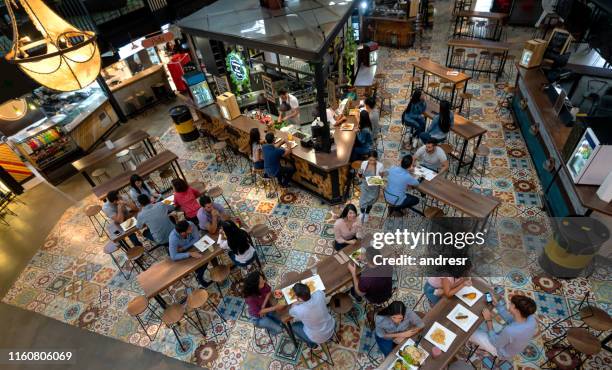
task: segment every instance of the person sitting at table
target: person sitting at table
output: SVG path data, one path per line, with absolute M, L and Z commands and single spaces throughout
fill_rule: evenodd
M 303 341 L 311 348 L 327 341 L 333 336 L 335 327 L 335 321 L 329 312 L 326 302 L 324 291 L 318 290 L 311 294 L 307 285 L 300 283 L 296 283 L 292 289 L 297 299 L 296 303 L 292 304 L 289 313 L 297 322 L 292 324 L 293 331 L 296 337 Z
M 444 100 L 440 102 L 440 112 L 433 118 L 431 123 L 426 131 L 419 134 L 420 139 L 424 142 L 427 142 L 431 139 L 435 139 L 439 143 L 445 141 L 447 137 L 450 130 L 454 123 L 454 113 L 450 109 L 450 103 Z
M 221 227 L 223 231 L 224 239 L 219 246 L 223 249 L 228 250 L 228 254 L 235 266 L 244 267 L 251 265 L 254 261 L 258 263 L 260 270 L 261 266 L 257 257 L 253 242 L 249 234 L 244 230 L 240 228 L 233 221 L 229 220 L 221 222 Z
M 160 194 L 155 191 L 155 189 L 150 189 L 142 177 L 137 174 L 133 174 L 130 178 L 130 187 L 129 194 L 131 199 L 138 205 L 138 195 L 144 194 L 150 197 L 152 202 L 154 202 L 160 199 Z
M 329 123 L 330 127 L 333 126 L 337 126 L 343 123 L 347 120 L 347 118 L 342 112 L 338 112 L 338 104 L 336 104 L 335 107 L 329 106 L 327 107 L 326 112 L 327 122 Z M 317 108 L 315 112 L 315 117 L 319 116 Z
M 407 126 L 411 127 L 416 135 L 418 135 L 425 130 L 426 122 L 424 117 L 424 113 L 426 110 L 426 102 L 422 93 L 421 89 L 416 88 L 414 91 L 406 108 L 402 114 L 402 123 Z
M 442 296 L 449 298 L 453 296 L 464 287 L 471 285 L 471 281 L 469 278 L 455 277 L 428 277 L 423 288 L 425 295 L 431 304 L 434 305 L 440 300 Z
M 353 282 L 353 286 L 351 293 L 359 303 L 364 296 L 368 302 L 374 304 L 381 304 L 390 299 L 393 293 L 393 267 L 387 264 L 377 265 L 374 263 L 375 257 L 382 255 L 379 250 L 372 247 L 367 247 L 365 253 L 365 259 L 366 265 L 358 278 L 357 275 L 356 266 L 353 262 L 346 265 L 352 276 Z
M 216 234 L 219 230 L 220 221 L 228 219 L 228 215 L 223 206 L 215 202 L 208 196 L 202 195 L 198 200 L 200 207 L 197 212 L 198 225 L 200 229 L 209 234 Z
M 367 160 L 363 161 L 359 171 L 359 175 L 362 179 L 361 184 L 361 190 L 359 203 L 361 214 L 361 221 L 362 225 L 367 223 L 371 209 L 378 199 L 380 190 L 380 186 L 376 185 L 369 186 L 365 178 L 373 176 L 384 176 L 384 167 L 382 163 L 378 161 L 378 152 L 374 150 L 369 153 Z
M 176 223 L 174 230 L 170 233 L 169 240 L 169 254 L 172 261 L 178 261 L 190 258 L 202 258 L 203 256 L 198 250 L 190 250 L 200 238 L 200 235 L 196 226 L 192 221 L 183 220 Z M 204 288 L 208 287 L 213 281 L 205 281 L 203 276 L 209 263 L 204 265 L 195 270 L 196 279 L 200 285 Z
M 197 213 L 200 208 L 198 201 L 198 197 L 201 195 L 199 191 L 191 187 L 181 178 L 176 178 L 171 181 L 174 191 L 174 204 L 179 207 L 184 214 L 187 220 L 197 225 L 199 222 L 197 218 Z
M 390 205 L 389 208 L 389 213 L 397 212 L 401 213 L 404 209 L 413 207 L 419 203 L 419 199 L 415 196 L 406 193 L 409 187 L 415 187 L 419 185 L 419 181 L 413 177 L 411 173 L 414 171 L 414 163 L 413 158 L 409 153 L 402 158 L 400 166 L 394 166 L 389 169 L 387 173 L 387 185 L 383 193 L 386 200 Z
M 367 109 L 360 110 L 360 114 L 357 133 L 356 135 L 351 158 L 352 161 L 361 159 L 371 151 L 373 146 L 372 123 L 371 123 L 369 114 Z
M 350 244 L 355 244 L 358 239 L 362 237 L 362 226 L 357 214 L 357 209 L 353 204 L 349 203 L 344 208 L 340 216 L 335 222 L 333 230 L 335 238 L 334 244 L 334 248 L 338 251 Z
M 488 308 L 484 308 L 482 312 L 485 323 L 486 329 L 480 328 L 470 337 L 469 341 L 477 345 L 478 347 L 503 360 L 508 360 L 520 353 L 525 349 L 538 330 L 538 324 L 534 314 L 537 309 L 535 301 L 528 297 L 521 295 L 513 295 L 508 304 L 508 310 L 512 316 L 499 334 L 494 331 L 492 320 L 492 313 Z
M 401 343 L 406 339 L 412 337 L 418 333 L 423 329 L 424 324 L 420 317 L 415 312 L 408 310 L 403 302 L 399 301 L 394 301 L 385 308 L 379 311 L 375 316 L 375 339 L 381 352 L 387 357 L 393 350 L 394 345 Z
M 251 149 L 251 159 L 253 163 L 253 169 L 264 169 L 264 160 L 262 150 L 262 144 L 260 132 L 258 128 L 251 128 L 249 135 L 249 145 Z
M 278 317 L 275 312 L 286 306 L 281 303 L 274 305 L 271 304 L 272 290 L 262 274 L 258 271 L 253 271 L 247 275 L 244 281 L 243 294 L 247 307 L 250 320 L 256 327 L 266 329 L 272 335 L 277 335 L 281 333 L 283 329 L 282 321 Z
M 278 179 L 280 186 L 284 188 L 288 187 L 290 181 L 296 170 L 292 167 L 281 166 L 281 158 L 289 156 L 291 153 L 291 149 L 288 143 L 285 149 L 280 148 L 284 141 L 282 139 L 276 146 L 274 143 L 275 138 L 273 133 L 268 132 L 265 137 L 266 143 L 262 146 L 262 150 L 264 158 L 264 163 L 265 175 L 275 177 Z
M 106 200 L 102 206 L 102 210 L 107 217 L 116 225 L 117 231 L 121 232 L 119 225 L 130 218 L 130 214 L 135 214 L 138 210 L 137 206 L 132 202 L 120 196 L 117 191 L 109 191 L 106 197 Z M 142 246 L 142 244 L 135 233 L 131 233 L 128 237 L 131 242 L 134 246 Z M 154 239 L 149 230 L 145 230 L 142 235 L 150 240 L 154 240 Z
M 137 199 L 141 207 L 140 211 L 136 217 L 137 221 L 137 228 L 142 229 L 145 225 L 152 235 L 152 240 L 158 245 L 168 245 L 169 241 L 169 236 L 174 228 L 174 225 L 169 216 L 168 213 L 172 211 L 173 207 L 162 202 L 151 203 L 151 197 L 146 194 L 140 194 Z
M 426 141 L 424 145 L 417 150 L 414 155 L 414 159 L 417 160 L 420 165 L 427 168 L 439 173 L 444 173 L 448 169 L 449 165 L 448 159 L 444 150 L 437 145 L 438 141 L 435 139 L 431 138 Z

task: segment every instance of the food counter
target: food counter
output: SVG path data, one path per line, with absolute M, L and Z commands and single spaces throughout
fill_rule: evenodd
M 293 150 L 289 160 L 297 170 L 293 177 L 295 182 L 333 204 L 342 202 L 349 180 L 350 158 L 355 138 L 355 131 L 342 131 L 336 127 L 333 135 L 335 142 L 330 153 L 317 152 L 313 149 L 303 147 L 298 144 Z M 197 110 L 203 128 L 209 131 L 222 127 L 229 136 L 228 144 L 237 149 L 248 146 L 250 129 L 257 127 L 264 138 L 266 126 L 255 119 L 242 115 L 230 121 L 223 118 L 216 104 Z M 285 138 L 287 133 L 277 130 L 274 135 Z M 354 117 L 348 117 L 349 122 L 356 123 Z M 308 135 L 307 131 L 301 135 Z

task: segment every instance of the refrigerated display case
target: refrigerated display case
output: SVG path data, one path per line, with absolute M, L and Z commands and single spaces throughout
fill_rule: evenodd
M 183 79 L 188 87 L 192 99 L 198 108 L 201 108 L 210 104 L 214 103 L 214 99 L 207 82 L 204 74 L 200 72 L 194 72 L 183 75 Z
M 567 167 L 574 183 L 588 185 L 600 185 L 612 170 L 612 166 L 610 162 L 612 158 L 612 134 L 608 130 L 591 127 L 587 129 L 578 143 L 567 163 Z

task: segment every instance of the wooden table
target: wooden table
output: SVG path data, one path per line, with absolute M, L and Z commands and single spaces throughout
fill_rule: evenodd
M 437 370 L 446 368 L 480 325 L 484 320 L 481 313 L 483 308 L 487 306 L 484 296 L 482 297 L 471 307 L 465 304 L 455 296 L 449 299 L 444 297 L 429 311 L 428 311 L 423 319 L 424 324 L 424 328 L 420 335 L 414 339 L 420 346 L 430 354 L 423 364 L 419 368 L 419 370 Z M 431 350 L 435 346 L 423 338 L 435 321 L 457 334 L 449 349 L 436 358 L 431 357 Z M 453 323 L 446 317 L 450 312 L 459 302 L 479 317 L 477 322 L 473 324 L 469 331 L 465 332 Z M 387 369 L 394 362 L 398 359 L 397 354 L 399 349 L 407 339 L 392 351 L 378 367 L 378 369 Z M 472 278 L 473 285 L 483 293 L 493 290 L 484 280 Z
M 144 292 L 144 295 L 149 299 L 154 298 L 159 302 L 161 306 L 165 308 L 167 304 L 159 294 L 180 280 L 184 277 L 210 262 L 215 258 L 226 252 L 224 250 L 215 245 L 210 249 L 203 253 L 202 258 L 189 258 L 178 261 L 173 261 L 169 258 L 166 259 L 153 265 L 138 275 L 137 280 Z
M 465 158 L 468 144 L 470 140 L 477 139 L 474 148 L 477 148 L 480 144 L 484 135 L 487 131 L 479 125 L 469 120 L 457 113 L 454 113 L 453 121 L 454 123 L 450 130 L 463 139 L 462 148 L 458 157 L 454 152 L 450 154 L 458 160 L 458 164 L 456 174 L 459 174 L 460 170 L 463 166 L 469 165 L 468 173 L 472 168 L 476 157 L 474 153 L 469 161 L 465 161 Z M 425 116 L 431 119 L 439 112 L 439 105 L 435 102 L 428 101 L 426 110 L 424 113 Z
M 414 38 L 415 32 L 412 25 L 414 21 L 414 18 L 408 18 L 404 17 L 400 18 L 396 17 L 368 16 L 370 17 L 363 17 L 366 24 L 366 29 L 370 25 L 372 25 L 374 29 L 374 33 L 372 36 L 372 40 L 382 45 L 399 48 L 406 48 L 410 46 L 414 43 Z M 393 37 L 395 37 L 395 44 L 393 41 Z
M 448 45 L 445 65 L 450 68 L 461 70 L 471 70 L 473 76 L 475 72 L 491 74 L 496 74 L 496 81 L 500 78 L 503 73 L 510 45 L 509 43 L 474 39 L 452 39 L 447 42 Z M 471 68 L 466 68 L 465 63 L 453 63 L 453 59 L 452 56 L 456 47 L 465 48 L 485 50 L 502 53 L 502 57 L 496 70 L 493 69 L 493 64 L 491 59 L 488 68 L 478 69 L 475 61 Z
M 176 175 L 187 181 L 177 161 L 177 155 L 169 151 L 165 151 L 156 155 L 141 162 L 133 172 L 125 172 L 91 189 L 98 199 L 104 199 L 109 191 L 122 189 L 122 188 L 130 184 L 130 178 L 133 174 L 137 174 L 144 178 L 153 172 L 168 165 L 171 165 Z
M 503 24 L 508 15 L 504 13 L 468 11 L 463 10 L 456 13 L 453 35 L 455 37 L 466 37 L 484 39 L 496 41 L 500 40 L 503 28 Z M 487 25 L 494 22 L 495 28 L 490 36 L 488 32 L 478 33 L 474 25 L 471 29 L 468 24 L 470 18 L 479 18 L 487 20 Z M 467 26 L 464 30 L 464 25 Z
M 146 148 L 150 155 L 157 154 L 153 145 L 150 141 L 150 135 L 142 130 L 136 130 L 113 142 L 114 146 L 111 150 L 105 145 L 82 158 L 76 161 L 72 162 L 72 166 L 81 173 L 92 187 L 95 187 L 96 185 L 86 171 L 91 168 L 110 157 L 122 151 L 139 142 L 144 142 Z
M 464 213 L 465 215 L 483 220 L 482 226 L 484 226 L 491 215 L 501 203 L 498 199 L 476 193 L 441 176 L 437 176 L 430 181 L 423 181 L 417 186 L 417 190 L 427 195 Z
M 420 87 L 424 93 L 437 101 L 445 100 L 449 100 L 451 107 L 453 110 L 458 108 L 460 112 L 463 105 L 463 99 L 462 97 L 460 103 L 457 103 L 457 86 L 463 84 L 463 92 L 466 92 L 468 81 L 471 77 L 461 72 L 460 72 L 455 76 L 446 74 L 453 70 L 427 59 L 412 63 L 413 67 L 412 77 L 416 77 L 417 69 L 423 72 L 421 78 L 421 85 Z M 425 85 L 425 76 L 427 72 L 438 77 L 449 81 L 453 84 L 450 99 L 447 99 L 443 96 L 434 94 L 428 91 Z M 412 90 L 413 92 L 415 83 L 413 79 L 412 86 Z

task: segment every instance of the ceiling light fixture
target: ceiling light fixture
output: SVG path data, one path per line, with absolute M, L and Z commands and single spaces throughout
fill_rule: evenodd
M 5 57 L 8 62 L 16 64 L 25 73 L 40 84 L 52 89 L 62 91 L 72 91 L 81 89 L 87 86 L 95 80 L 99 74 L 101 66 L 100 52 L 95 42 L 96 37 L 93 32 L 80 30 L 68 23 L 49 8 L 40 0 L 5 0 L 11 21 L 13 36 L 13 43 L 10 51 Z M 20 38 L 14 11 L 17 9 L 18 4 L 24 10 L 35 27 L 43 37 L 32 42 L 29 38 Z

